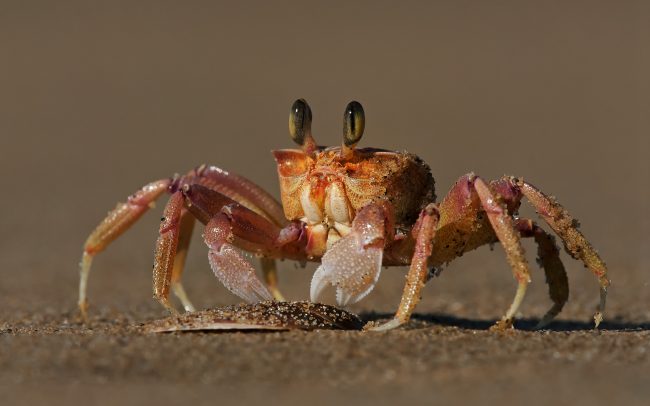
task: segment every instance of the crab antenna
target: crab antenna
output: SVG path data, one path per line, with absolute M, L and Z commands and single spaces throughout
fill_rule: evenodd
M 352 101 L 347 106 L 344 112 L 343 123 L 343 142 L 341 150 L 341 156 L 347 158 L 352 155 L 357 144 L 360 140 L 363 134 L 365 126 L 365 114 L 362 105 L 356 101 Z
M 291 137 L 295 143 L 301 146 L 304 152 L 310 155 L 316 150 L 316 144 L 311 131 L 312 113 L 310 107 L 304 99 L 298 99 L 293 104 L 290 111 L 289 120 L 289 132 Z

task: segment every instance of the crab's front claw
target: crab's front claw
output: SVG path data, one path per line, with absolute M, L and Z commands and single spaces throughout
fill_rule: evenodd
M 350 234 L 326 252 L 322 259 L 322 263 L 315 272 L 312 279 L 310 293 L 311 300 L 316 302 L 328 284 L 336 287 L 336 299 L 338 307 L 356 303 L 372 291 L 380 275 L 383 251 L 383 247 L 365 247 L 358 235 Z
M 209 262 L 215 275 L 226 288 L 234 294 L 250 303 L 255 303 L 261 301 L 270 301 L 274 298 L 260 279 L 257 276 L 254 269 L 251 265 L 239 252 L 235 247 L 230 244 L 225 243 L 218 249 L 211 249 L 209 253 Z
M 310 296 L 312 301 L 317 301 L 328 284 L 336 287 L 336 298 L 338 306 L 345 306 L 359 301 L 372 291 L 380 275 L 384 248 L 387 210 L 383 205 L 373 204 L 362 209 L 356 217 L 353 223 L 351 232 L 340 240 L 322 256 L 320 265 L 314 274 L 311 283 Z

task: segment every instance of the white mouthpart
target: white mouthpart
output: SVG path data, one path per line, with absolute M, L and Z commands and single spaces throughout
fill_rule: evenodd
M 321 209 L 311 198 L 311 186 L 308 184 L 306 184 L 301 193 L 300 198 L 300 202 L 304 213 L 308 223 L 313 224 L 321 222 L 323 218 L 323 214 Z
M 325 211 L 328 217 L 335 222 L 338 223 L 350 225 L 352 220 L 352 213 L 342 184 L 335 182 L 328 186 L 326 192 L 325 207 Z

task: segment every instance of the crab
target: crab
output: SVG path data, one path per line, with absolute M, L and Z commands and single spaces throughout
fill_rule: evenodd
M 524 297 L 530 280 L 529 267 L 520 239 L 533 238 L 538 246 L 539 262 L 545 273 L 552 305 L 540 321 L 539 327 L 545 326 L 560 312 L 568 298 L 568 279 L 553 237 L 533 220 L 518 217 L 518 209 L 524 196 L 540 216 L 561 239 L 567 252 L 595 275 L 600 285 L 600 302 L 594 318 L 596 328 L 602 319 L 609 282 L 606 265 L 578 228 L 578 224 L 557 201 L 520 177 L 506 176 L 489 182 L 472 172 L 461 176 L 442 200 L 437 204 L 430 167 L 414 154 L 371 148 L 357 148 L 365 128 L 365 112 L 356 100 L 348 104 L 344 112 L 342 145 L 333 147 L 318 146 L 311 132 L 312 112 L 305 100 L 299 98 L 291 107 L 289 118 L 289 135 L 300 148 L 273 150 L 280 184 L 281 203 L 260 187 L 243 177 L 214 166 L 202 165 L 187 173 L 149 183 L 117 205 L 87 238 L 80 266 L 79 307 L 83 316 L 87 314 L 86 288 L 93 258 L 141 217 L 162 194 L 170 194 L 160 225 L 153 268 L 153 296 L 172 313 L 176 312 L 169 298 L 171 289 L 187 311 L 195 311 L 180 281 L 195 219 L 204 224 L 203 239 L 208 248 L 209 264 L 215 275 L 228 290 L 249 303 L 284 299 L 279 289 L 275 260 L 280 259 L 321 262 L 311 280 L 310 299 L 316 302 L 330 285 L 336 289 L 336 303 L 346 307 L 371 293 L 384 266 L 409 266 L 401 301 L 394 316 L 383 324 L 368 326 L 372 330 L 388 330 L 407 323 L 420 299 L 421 289 L 440 267 L 469 251 L 487 244 L 501 243 L 517 284 L 515 296 L 505 314 L 495 325 L 496 329 L 510 328 Z M 242 251 L 261 258 L 262 280 Z

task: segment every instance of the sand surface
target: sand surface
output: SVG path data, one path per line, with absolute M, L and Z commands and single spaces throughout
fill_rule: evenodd
M 650 84 L 650 11 L 647 2 L 427 2 L 393 4 L 386 2 L 223 4 L 212 2 L 91 3 L 3 1 L 0 13 L 0 226 L 0 391 L 1 404 L 188 404 L 247 403 L 324 404 L 431 403 L 498 404 L 647 404 L 650 393 L 650 222 L 649 218 Z M 140 326 L 166 314 L 151 297 L 151 260 L 163 202 L 95 261 L 89 287 L 91 322 L 81 325 L 76 310 L 78 264 L 84 239 L 110 208 L 145 183 L 209 163 L 243 174 L 278 196 L 276 173 L 270 149 L 292 147 L 286 130 L 288 106 L 299 96 L 308 99 L 314 112 L 314 135 L 320 144 L 335 145 L 341 142 L 341 112 L 353 98 L 364 103 L 367 123 L 362 145 L 415 152 L 431 165 L 441 197 L 461 174 L 473 171 L 489 180 L 506 174 L 521 176 L 554 195 L 581 221 L 583 231 L 609 265 L 612 284 L 606 317 L 599 332 L 590 328 L 598 296 L 596 279 L 563 252 L 571 286 L 569 304 L 548 331 L 531 330 L 550 305 L 542 272 L 536 268 L 533 243 L 524 241 L 534 279 L 512 332 L 497 335 L 486 330 L 505 312 L 516 287 L 500 246 L 484 247 L 452 263 L 427 286 L 413 321 L 402 329 L 378 334 L 351 331 L 145 334 Z M 183 279 L 189 295 L 199 309 L 238 303 L 210 273 L 198 226 Z M 387 318 L 397 308 L 404 281 L 404 269 L 387 269 L 372 294 L 349 309 L 369 321 Z M 280 263 L 281 290 L 292 300 L 307 300 L 314 266 Z M 521 216 L 535 216 L 526 207 Z

